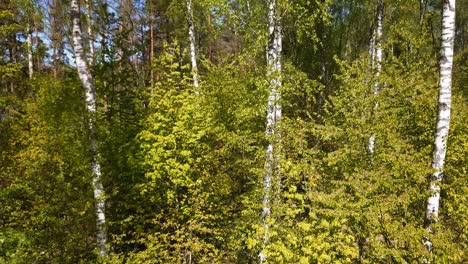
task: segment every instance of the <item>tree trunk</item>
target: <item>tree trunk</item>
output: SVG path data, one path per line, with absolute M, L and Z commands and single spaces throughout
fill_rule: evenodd
M 427 200 L 427 204 L 425 220 L 425 227 L 430 231 L 430 224 L 437 219 L 439 214 L 440 192 L 440 184 L 443 179 L 443 172 L 446 153 L 447 141 L 449 133 L 451 102 L 451 86 L 452 80 L 451 78 L 452 72 L 455 30 L 455 0 L 445 0 L 443 5 L 442 20 L 441 54 L 440 67 L 440 72 L 438 106 L 438 110 L 435 134 L 434 139 L 434 144 L 432 162 L 432 167 L 435 172 L 431 175 L 429 189 L 431 193 Z
M 262 224 L 264 228 L 263 250 L 269 242 L 269 229 L 268 218 L 271 213 L 272 180 L 276 176 L 277 185 L 280 185 L 279 169 L 280 170 L 278 144 L 280 138 L 280 134 L 278 130 L 278 124 L 282 115 L 282 108 L 279 102 L 281 98 L 279 89 L 282 84 L 280 75 L 282 67 L 281 61 L 282 41 L 282 35 L 280 21 L 277 12 L 277 5 L 276 0 L 270 0 L 268 7 L 268 23 L 269 35 L 267 59 L 268 75 L 270 79 L 269 92 L 267 111 L 267 121 L 265 135 L 269 142 L 266 149 L 265 172 L 263 184 L 262 219 Z M 260 263 L 264 262 L 267 258 L 267 254 L 262 250 L 259 255 Z M 276 186 L 275 190 L 279 190 L 279 186 Z
M 92 29 L 91 10 L 91 6 L 90 4 L 91 0 L 86 0 L 86 12 L 87 26 L 88 42 L 90 55 L 89 53 L 89 63 L 90 65 L 94 65 L 95 52 L 94 45 L 93 34 Z
M 375 36 L 371 41 L 374 42 L 375 40 L 375 54 L 371 44 L 371 57 L 373 61 L 375 58 L 375 64 L 373 63 L 371 64 L 375 65 L 376 70 L 375 71 L 375 76 L 376 80 L 374 84 L 374 96 L 377 96 L 380 90 L 381 86 L 380 82 L 378 79 L 380 76 L 382 68 L 382 47 L 381 40 L 382 36 L 383 8 L 383 0 L 378 0 L 377 9 L 377 14 Z M 369 155 L 373 155 L 375 151 L 375 145 L 376 135 L 372 134 L 369 139 L 368 146 Z M 378 102 L 376 101 L 374 105 L 373 110 L 374 112 L 378 107 Z
M 27 28 L 27 45 L 28 63 L 28 68 L 29 78 L 32 79 L 34 71 L 33 66 L 33 42 L 32 38 L 33 38 L 32 34 L 32 30 L 30 24 L 31 23 L 28 23 Z
M 193 84 L 195 88 L 195 93 L 199 94 L 198 87 L 199 89 L 198 76 L 198 70 L 196 58 L 195 41 L 195 36 L 194 23 L 192 5 L 192 1 L 190 0 L 186 0 L 187 10 L 188 27 L 188 31 L 190 46 L 190 53 L 192 69 L 193 83 Z
M 49 9 L 50 11 L 49 15 L 51 20 L 50 21 L 51 44 L 53 51 L 52 61 L 54 78 L 58 78 L 62 73 L 63 63 L 62 63 L 64 52 L 63 34 L 64 30 L 64 22 L 63 5 L 62 1 L 56 0 L 52 0 L 49 5 Z
M 150 25 L 150 56 L 149 60 L 150 64 L 150 72 L 151 82 L 154 82 L 154 72 L 153 68 L 154 52 L 154 17 L 153 12 L 152 5 L 150 5 L 150 9 L 149 13 L 150 17 L 149 23 Z M 151 83 L 151 87 L 153 87 L 153 83 Z
M 420 24 L 423 21 L 425 13 L 426 5 L 425 0 L 421 0 L 419 1 L 420 3 Z
M 370 57 L 371 60 L 370 61 L 371 68 L 373 69 L 375 62 L 375 47 L 376 35 L 376 31 L 377 30 L 373 29 L 369 45 L 369 50 L 368 50 Z
M 39 38 L 38 33 L 39 35 L 38 28 L 38 22 L 36 17 L 36 13 L 34 12 L 33 16 L 33 20 L 35 35 L 36 56 L 36 61 L 37 65 L 36 66 L 38 71 L 40 71 L 41 67 L 41 56 L 39 46 Z
M 107 250 L 106 245 L 107 239 L 105 227 L 106 222 L 105 215 L 105 203 L 103 186 L 101 180 L 101 171 L 100 164 L 98 160 L 98 155 L 99 151 L 98 146 L 96 122 L 96 106 L 97 104 L 96 91 L 93 78 L 87 66 L 85 53 L 82 42 L 82 35 L 81 28 L 79 0 L 71 0 L 71 13 L 73 24 L 73 46 L 75 54 L 76 65 L 81 82 L 86 91 L 86 96 L 87 110 L 89 117 L 89 131 L 90 149 L 92 157 L 91 165 L 92 169 L 93 181 L 94 197 L 96 205 L 96 213 L 97 241 L 98 251 L 101 257 L 107 256 Z

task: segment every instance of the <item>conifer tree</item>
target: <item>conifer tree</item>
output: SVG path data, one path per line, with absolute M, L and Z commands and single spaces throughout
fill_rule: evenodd
M 454 16 L 438 14 L 443 3 L 453 14 L 454 1 L 388 1 L 378 0 L 263 1 L 245 0 L 156 0 L 146 1 L 114 0 L 47 1 L 9 0 L 0 2 L 0 205 L 0 263 L 259 263 L 464 263 L 468 241 L 467 160 L 468 128 L 465 85 L 468 81 L 466 3 L 457 3 L 456 32 L 448 31 L 453 23 L 440 30 L 440 23 Z M 437 101 L 437 54 L 442 36 L 438 106 Z M 76 63 L 71 62 L 70 46 L 75 50 Z M 72 6 L 73 24 L 66 23 Z

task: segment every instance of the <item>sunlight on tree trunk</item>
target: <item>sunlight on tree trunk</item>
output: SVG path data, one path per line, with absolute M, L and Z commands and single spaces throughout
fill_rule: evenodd
M 33 46 L 32 34 L 32 30 L 29 23 L 28 22 L 27 29 L 27 44 L 28 62 L 28 68 L 29 78 L 32 79 L 34 73 L 33 64 L 33 50 L 32 46 Z
M 187 13 L 188 27 L 188 33 L 190 45 L 190 55 L 192 68 L 193 84 L 195 89 L 195 93 L 198 94 L 199 92 L 198 71 L 197 63 L 196 58 L 195 41 L 196 43 L 195 35 L 194 22 L 192 6 L 192 1 L 190 0 L 186 0 Z
M 267 66 L 268 70 L 267 74 L 270 79 L 269 92 L 267 110 L 267 121 L 265 134 L 269 142 L 266 149 L 265 168 L 265 172 L 263 184 L 263 191 L 262 224 L 264 229 L 263 248 L 259 255 L 260 263 L 266 261 L 268 255 L 263 251 L 269 242 L 269 229 L 268 218 L 271 213 L 272 182 L 276 175 L 277 185 L 280 184 L 279 172 L 280 168 L 279 161 L 278 141 L 280 136 L 278 128 L 278 124 L 282 115 L 282 108 L 279 101 L 281 96 L 279 90 L 281 86 L 281 77 L 280 77 L 282 66 L 281 62 L 282 38 L 280 20 L 277 10 L 277 5 L 276 0 L 270 0 L 268 6 L 268 27 L 269 31 L 268 40 Z M 279 189 L 278 185 L 275 189 Z
M 378 95 L 381 87 L 380 80 L 377 80 L 380 76 L 382 68 L 382 46 L 381 42 L 382 38 L 383 6 L 383 0 L 378 0 L 377 11 L 376 28 L 372 37 L 370 48 L 371 50 L 372 66 L 376 66 L 375 76 L 376 80 L 374 84 L 374 96 Z M 370 155 L 374 155 L 375 147 L 376 135 L 372 134 L 369 139 L 368 146 L 368 150 Z M 374 112 L 378 107 L 378 102 L 376 101 L 374 105 L 373 110 Z M 374 46 L 374 42 L 375 44 L 375 49 Z
M 431 182 L 429 186 L 431 193 L 427 200 L 426 214 L 425 219 L 425 227 L 431 232 L 430 227 L 431 223 L 436 221 L 439 215 L 440 197 L 440 184 L 443 179 L 443 174 L 447 145 L 447 141 L 449 134 L 451 103 L 452 70 L 453 62 L 454 45 L 455 27 L 455 0 L 446 0 L 443 5 L 442 18 L 442 28 L 441 49 L 439 91 L 437 121 L 433 145 L 432 168 L 434 171 L 430 178 Z
M 94 65 L 95 51 L 94 46 L 94 42 L 92 29 L 91 10 L 91 3 L 90 5 L 91 0 L 86 0 L 86 12 L 87 26 L 88 42 L 90 55 L 89 53 L 89 63 L 90 65 Z
M 90 150 L 92 157 L 92 168 L 94 195 L 96 206 L 96 216 L 97 238 L 98 252 L 101 257 L 107 257 L 107 247 L 106 249 L 107 237 L 105 227 L 106 223 L 105 212 L 105 206 L 104 191 L 101 179 L 101 167 L 98 158 L 99 152 L 97 136 L 96 111 L 97 104 L 96 91 L 93 78 L 87 66 L 85 53 L 82 42 L 82 38 L 80 14 L 79 0 L 71 0 L 71 11 L 73 23 L 73 46 L 75 54 L 76 65 L 81 82 L 86 91 L 86 100 L 89 119 L 88 123 L 89 129 Z

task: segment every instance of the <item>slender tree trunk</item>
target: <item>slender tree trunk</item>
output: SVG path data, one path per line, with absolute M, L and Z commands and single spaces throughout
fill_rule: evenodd
M 29 78 L 32 79 L 34 71 L 33 66 L 33 42 L 32 38 L 33 38 L 32 34 L 32 30 L 30 25 L 28 22 L 27 31 L 27 45 L 28 63 L 28 68 Z
M 278 128 L 278 124 L 282 115 L 282 108 L 279 102 L 281 98 L 279 89 L 282 84 L 280 75 L 282 67 L 281 61 L 282 41 L 282 30 L 277 12 L 277 5 L 276 0 L 270 0 L 268 6 L 268 21 L 269 37 L 267 57 L 268 77 L 270 78 L 269 93 L 267 109 L 267 121 L 265 134 L 269 142 L 266 149 L 265 172 L 263 184 L 262 219 L 262 224 L 264 228 L 263 248 L 264 250 L 269 242 L 269 229 L 268 218 L 271 213 L 271 206 L 272 186 L 273 178 L 276 176 L 277 185 L 281 185 L 279 174 L 280 167 L 279 160 L 278 142 L 280 138 L 280 134 Z M 259 255 L 259 259 L 260 263 L 264 262 L 267 258 L 267 254 L 262 250 Z M 279 186 L 275 186 L 275 190 L 279 190 Z
M 372 34 L 369 45 L 369 50 L 368 50 L 370 57 L 371 60 L 370 61 L 371 68 L 373 69 L 373 68 L 375 64 L 375 48 L 376 36 L 376 32 L 375 28 L 372 32 Z
M 192 68 L 193 84 L 195 88 L 195 93 L 199 94 L 198 87 L 199 89 L 198 76 L 198 70 L 196 58 L 195 41 L 196 43 L 195 36 L 194 23 L 192 5 L 192 0 L 186 0 L 187 11 L 188 27 L 188 31 L 190 46 L 190 55 Z
M 62 64 L 64 49 L 63 39 L 64 24 L 63 26 L 64 20 L 64 16 L 63 12 L 62 1 L 56 0 L 52 0 L 49 5 L 50 14 L 50 24 L 51 28 L 50 29 L 51 35 L 50 37 L 51 41 L 51 45 L 53 49 L 53 55 L 52 59 L 54 79 L 61 75 L 62 71 Z
M 93 34 L 92 29 L 91 10 L 91 6 L 90 2 L 93 0 L 86 0 L 86 12 L 87 26 L 88 42 L 90 55 L 89 53 L 89 63 L 90 65 L 94 65 L 95 52 L 94 45 Z
M 431 223 L 437 220 L 439 214 L 440 194 L 440 184 L 443 179 L 443 172 L 445 160 L 450 121 L 451 101 L 451 92 L 453 56 L 454 50 L 455 24 L 455 0 L 444 0 L 443 4 L 442 19 L 441 55 L 440 64 L 440 72 L 438 106 L 438 110 L 435 134 L 434 139 L 434 144 L 432 160 L 432 167 L 435 172 L 431 175 L 429 189 L 431 193 L 427 200 L 426 214 L 425 219 L 425 226 L 429 231 Z
M 372 48 L 371 53 L 371 57 L 374 61 L 375 58 L 375 76 L 376 80 L 374 84 L 374 96 L 378 96 L 381 86 L 380 82 L 378 79 L 380 76 L 382 68 L 382 46 L 381 41 L 383 29 L 382 30 L 383 14 L 383 0 L 378 0 L 377 9 L 377 14 L 375 36 L 375 55 L 374 52 L 374 48 Z M 368 147 L 369 155 L 373 155 L 375 151 L 375 145 L 376 135 L 372 134 L 369 138 Z M 378 102 L 374 103 L 373 112 L 378 108 Z
M 212 33 L 212 29 L 213 29 L 211 21 L 212 20 L 211 17 L 212 16 L 210 12 L 208 12 L 207 17 L 207 29 L 208 33 L 207 44 L 207 56 L 210 62 L 211 60 L 212 62 L 212 43 L 211 39 Z
M 35 11 L 32 15 L 33 19 L 34 30 L 35 36 L 34 35 L 35 40 L 36 54 L 36 66 L 38 71 L 40 71 L 41 59 L 40 60 L 39 44 L 38 27 L 38 23 L 36 15 L 36 13 Z
M 107 250 L 106 246 L 107 238 L 105 227 L 106 222 L 105 213 L 105 203 L 103 186 L 101 180 L 101 169 L 98 157 L 99 150 L 98 147 L 96 121 L 96 108 L 97 104 L 96 91 L 93 78 L 88 68 L 85 53 L 83 46 L 81 26 L 79 0 L 71 0 L 71 15 L 73 22 L 73 46 L 75 54 L 76 65 L 81 82 L 86 91 L 86 97 L 87 109 L 89 117 L 89 131 L 90 149 L 92 157 L 91 166 L 92 167 L 93 181 L 94 197 L 96 205 L 96 213 L 97 241 L 98 251 L 101 257 L 107 256 Z
M 321 30 L 319 34 L 320 34 L 322 40 L 321 49 L 320 66 L 321 72 L 321 76 L 320 78 L 323 85 L 324 89 L 318 93 L 317 97 L 317 111 L 318 117 L 317 121 L 321 122 L 322 120 L 323 110 L 325 102 L 325 98 L 326 98 L 328 92 L 327 69 L 326 65 L 327 53 L 327 49 L 325 45 L 326 45 L 328 37 L 328 32 L 324 23 L 321 23 L 322 30 Z M 327 13 L 330 13 L 329 9 L 327 7 Z
M 282 85 L 281 75 L 282 67 L 281 61 L 282 45 L 282 27 L 280 23 L 280 19 L 276 13 L 275 33 L 275 37 L 276 47 L 275 51 L 276 55 L 276 65 L 275 72 L 277 76 L 275 76 L 275 92 L 274 90 L 275 98 L 275 127 L 274 131 L 275 139 L 275 148 L 274 146 L 275 158 L 274 162 L 275 164 L 275 172 L 274 174 L 276 178 L 275 198 L 277 205 L 280 201 L 281 179 L 280 171 L 281 145 L 281 132 L 278 128 L 278 126 L 282 116 L 282 105 L 280 104 L 281 96 L 279 89 Z
M 426 7 L 425 0 L 421 0 L 419 1 L 420 3 L 420 24 L 423 21 L 425 13 Z
M 53 75 L 56 80 L 58 76 L 58 73 L 56 63 L 57 50 L 55 46 L 54 48 L 52 45 L 52 53 L 53 63 L 52 61 L 53 68 L 52 66 L 53 70 Z
M 149 24 L 150 22 L 150 60 L 149 58 L 150 64 L 150 70 L 151 82 L 155 81 L 154 80 L 154 72 L 152 64 L 153 64 L 154 54 L 154 18 L 153 12 L 152 5 L 150 5 L 150 19 Z M 153 87 L 153 84 L 151 84 L 151 87 Z

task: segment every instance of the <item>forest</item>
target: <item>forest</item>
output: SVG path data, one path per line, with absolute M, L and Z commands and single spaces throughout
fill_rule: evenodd
M 425 263 L 468 263 L 468 0 L 63 0 L 0 0 L 0 263 L 242 263 Z

